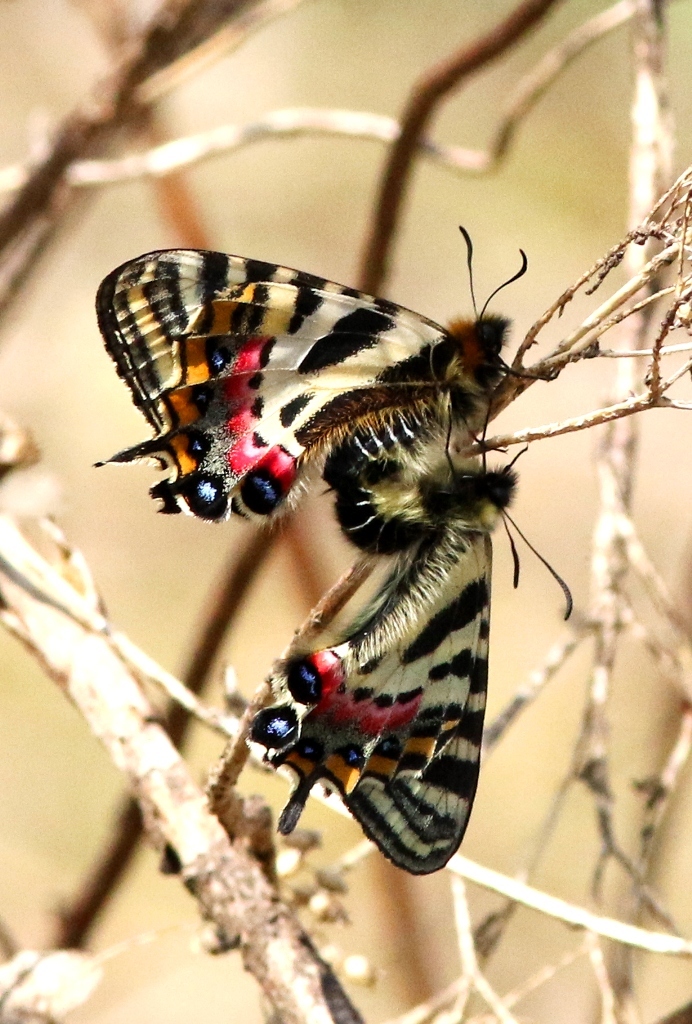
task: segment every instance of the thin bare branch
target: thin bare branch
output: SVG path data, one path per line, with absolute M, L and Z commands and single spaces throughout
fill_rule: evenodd
M 157 70 L 138 86 L 136 93 L 137 103 L 145 105 L 152 104 L 236 49 L 252 35 L 275 19 L 291 12 L 305 0 L 261 0 L 239 7 L 231 1 L 224 0 L 223 5 L 207 4 L 206 21 L 198 25 L 196 33 L 198 40 L 189 51 L 177 56 L 172 63 Z M 200 13 L 205 14 L 202 6 Z
M 605 349 L 599 348 L 598 357 L 611 358 L 633 358 L 650 357 L 654 354 L 653 349 L 627 350 Z M 678 345 L 666 346 L 661 348 L 659 354 L 662 356 L 682 352 L 692 351 L 692 343 L 682 343 Z M 658 295 L 663 295 L 673 289 L 663 289 Z
M 626 945 L 656 953 L 679 956 L 692 956 L 692 942 L 673 935 L 650 931 L 610 918 L 598 916 L 583 908 L 574 905 L 536 889 L 520 881 L 478 864 L 457 853 L 447 865 L 447 869 L 457 873 L 468 881 L 501 894 L 516 902 L 573 926 L 579 927 Z
M 588 953 L 588 935 L 587 938 L 574 949 L 568 951 L 555 964 L 547 964 L 503 997 L 503 1001 L 510 1010 L 540 987 L 553 979 L 559 971 L 571 965 L 578 959 Z
M 633 17 L 635 6 L 633 0 L 621 0 L 610 8 L 594 16 L 567 35 L 562 42 L 545 54 L 532 71 L 523 77 L 514 91 L 489 148 L 487 170 L 493 169 L 505 156 L 514 137 L 517 127 L 564 70 L 591 45 L 615 29 L 627 23 Z
M 135 679 L 114 652 L 106 637 L 85 628 L 61 609 L 63 589 L 55 586 L 55 570 L 32 550 L 20 533 L 6 524 L 0 543 L 3 558 L 0 581 L 3 602 L 0 620 L 16 634 L 76 704 L 120 770 L 125 773 L 142 806 L 148 838 L 159 851 L 173 848 L 186 889 L 195 895 L 204 918 L 212 919 L 228 944 L 239 943 L 246 968 L 251 971 L 279 1015 L 289 1024 L 301 1024 L 308 1019 L 356 1023 L 361 1021 L 329 967 L 319 957 L 309 939 L 242 844 L 232 844 L 216 819 L 208 812 L 204 796 L 194 784 L 183 761 L 160 726 Z M 17 581 L 34 577 L 34 587 L 27 588 Z M 5 567 L 14 565 L 16 572 L 9 575 Z
M 251 17 L 252 8 L 258 7 L 273 18 L 274 8 L 282 0 L 220 0 L 212 5 L 204 0 L 159 0 L 141 33 L 128 39 L 119 47 L 110 72 L 96 87 L 90 96 L 64 119 L 55 133 L 46 153 L 32 167 L 28 177 L 0 214 L 0 259 L 7 281 L 0 280 L 0 313 L 4 312 L 37 261 L 36 256 L 45 249 L 57 225 L 67 212 L 70 187 L 66 179 L 67 170 L 78 158 L 100 146 L 122 125 L 135 119 L 143 101 L 140 88 L 154 76 L 205 42 L 226 25 L 242 16 L 248 18 L 247 32 L 256 29 L 258 22 Z
M 399 136 L 399 125 L 395 119 L 374 113 L 336 109 L 303 107 L 275 110 L 246 125 L 223 125 L 203 132 L 166 142 L 141 152 L 110 160 L 102 159 L 80 160 L 70 164 L 66 172 L 66 179 L 72 187 L 93 188 L 148 177 L 161 177 L 220 155 L 232 153 L 250 145 L 270 139 L 331 136 L 392 144 Z M 478 153 L 461 147 L 444 145 L 424 139 L 419 142 L 420 155 L 453 171 L 467 173 L 478 165 Z M 13 165 L 0 169 L 0 193 L 15 191 L 25 183 L 31 170 L 24 165 Z
M 616 1001 L 601 947 L 596 935 L 590 934 L 588 954 L 601 998 L 601 1024 L 618 1024 L 616 1016 Z
M 603 407 L 588 413 L 556 422 L 519 430 L 511 434 L 493 435 L 480 445 L 469 446 L 468 452 L 474 454 L 480 450 L 501 449 L 517 444 L 523 444 L 568 433 L 589 429 L 601 425 L 605 425 L 654 407 L 665 408 L 675 408 L 667 399 L 655 400 L 648 393 L 623 400 L 612 405 Z
M 655 568 L 638 536 L 634 524 L 627 517 L 619 526 L 620 533 L 626 546 L 629 560 L 632 567 L 645 586 L 652 603 L 675 631 L 679 643 L 690 648 L 691 641 L 687 624 L 661 575 Z M 692 679 L 689 684 L 692 688 Z
M 645 870 L 650 860 L 653 844 L 668 809 L 671 798 L 675 792 L 682 771 L 689 761 L 692 750 L 692 706 L 686 703 L 682 708 L 677 736 L 669 755 L 658 776 L 639 783 L 637 787 L 647 796 L 644 819 L 641 830 L 640 870 Z
M 475 985 L 475 980 L 479 970 L 474 943 L 473 932 L 464 881 L 458 876 L 453 876 L 451 885 L 453 906 L 461 968 L 461 985 L 454 1002 L 454 1012 L 462 1019 L 468 998 Z

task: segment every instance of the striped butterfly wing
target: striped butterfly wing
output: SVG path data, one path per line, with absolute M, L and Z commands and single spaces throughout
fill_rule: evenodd
M 256 716 L 252 739 L 268 747 L 272 764 L 289 766 L 297 782 L 278 824 L 282 832 L 294 829 L 312 786 L 319 781 L 336 788 L 367 834 L 393 863 L 417 875 L 437 870 L 456 852 L 466 828 L 478 781 L 481 740 L 486 696 L 491 554 L 490 536 L 449 524 L 442 534 L 400 557 L 391 578 L 364 619 L 354 625 L 343 643 L 290 659 L 273 680 L 275 704 Z
M 156 457 L 171 475 L 151 489 L 167 512 L 188 511 L 207 519 L 225 519 L 233 509 L 254 518 L 271 515 L 289 495 L 312 457 L 323 453 L 362 422 L 372 422 L 404 409 L 430 409 L 439 402 L 440 387 L 434 353 L 444 352 L 449 361 L 456 345 L 444 329 L 407 309 L 313 276 L 271 264 L 197 249 L 153 252 L 120 266 L 103 281 L 97 297 L 98 320 L 108 351 L 156 436 L 117 455 L 110 462 Z M 476 379 L 461 372 L 461 393 L 479 394 Z

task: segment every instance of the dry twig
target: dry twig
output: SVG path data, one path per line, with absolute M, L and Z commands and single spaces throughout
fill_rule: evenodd
M 221 0 L 212 4 L 203 0 L 159 0 L 141 33 L 124 41 L 115 57 L 112 70 L 94 90 L 92 95 L 65 118 L 54 134 L 46 153 L 32 166 L 30 174 L 0 214 L 0 316 L 6 310 L 47 246 L 59 221 L 65 218 L 69 187 L 66 176 L 69 167 L 79 157 L 106 142 L 122 124 L 134 121 L 146 96 L 141 88 L 155 76 L 209 40 L 222 28 L 240 17 L 245 19 L 245 30 L 234 36 L 234 44 L 256 29 L 261 19 L 274 17 L 282 0 Z M 259 17 L 252 17 L 252 8 L 258 8 Z M 289 0 L 283 6 L 293 6 Z
M 310 940 L 280 901 L 254 859 L 240 846 L 232 844 L 214 816 L 208 812 L 204 796 L 192 782 L 185 764 L 160 726 L 137 683 L 103 635 L 98 635 L 74 616 L 63 613 L 64 589 L 70 584 L 58 585 L 55 570 L 38 556 L 10 523 L 4 522 L 0 544 L 0 591 L 4 605 L 0 617 L 6 626 L 28 646 L 76 704 L 121 771 L 126 774 L 142 808 L 149 841 L 161 851 L 173 848 L 184 884 L 197 900 L 203 916 L 213 922 L 229 947 L 239 943 L 246 969 L 250 970 L 283 1020 L 297 1024 L 308 1021 L 360 1022 L 330 968 L 317 956 Z M 30 589 L 18 581 L 33 578 Z M 74 592 L 74 605 L 81 600 Z
M 692 956 L 692 942 L 673 935 L 649 931 L 624 922 L 596 915 L 587 910 L 535 889 L 525 883 L 478 864 L 457 853 L 449 863 L 448 869 L 469 881 L 494 891 L 517 903 L 563 921 L 570 925 L 580 927 L 621 944 L 662 954 Z

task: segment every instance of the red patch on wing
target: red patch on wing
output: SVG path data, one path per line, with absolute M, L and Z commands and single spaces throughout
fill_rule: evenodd
M 417 716 L 423 693 L 418 694 L 409 701 L 403 704 L 397 702 L 387 707 L 378 707 L 372 698 L 358 701 L 354 701 L 353 692 L 342 688 L 344 678 L 341 660 L 332 650 L 328 649 L 311 654 L 310 659 L 319 672 L 323 688 L 321 699 L 307 717 L 313 719 L 325 716 L 336 726 L 355 724 L 359 731 L 369 736 L 377 736 L 388 730 L 396 731 L 407 725 Z
M 296 459 L 280 445 L 272 446 L 257 444 L 256 435 L 252 433 L 245 433 L 229 450 L 227 458 L 232 471 L 238 478 L 255 469 L 265 469 L 279 483 L 284 494 L 288 491 L 294 480 L 297 472 Z
M 257 421 L 251 410 L 257 396 L 257 389 L 250 386 L 250 381 L 262 369 L 262 355 L 265 347 L 274 340 L 267 337 L 253 337 L 248 340 L 239 351 L 234 363 L 232 372 L 223 382 L 224 396 L 228 404 L 229 416 L 227 423 L 229 431 L 233 436 L 252 430 Z
M 266 468 L 279 483 L 284 494 L 288 491 L 296 476 L 296 459 L 281 446 L 275 446 L 268 451 L 267 455 L 260 460 L 257 467 Z
M 249 339 L 240 349 L 234 363 L 232 373 L 228 380 L 231 384 L 238 379 L 238 375 L 251 374 L 259 371 L 262 367 L 262 354 L 264 349 L 272 339 L 267 336 L 256 336 Z
M 256 444 L 255 434 L 249 433 L 242 437 L 230 448 L 227 458 L 232 471 L 237 476 L 242 476 L 257 465 L 270 450 L 269 446 Z
M 258 421 L 253 414 L 250 406 L 246 405 L 231 417 L 227 422 L 229 430 L 232 435 L 237 435 L 246 433 L 253 430 Z
M 341 721 L 354 721 L 360 730 L 370 735 L 376 736 L 388 730 L 396 731 L 409 724 L 417 715 L 422 697 L 421 693 L 404 704 L 395 703 L 389 707 L 379 708 L 372 699 L 359 702 L 351 701 L 350 710 Z
M 324 702 L 332 697 L 338 688 L 343 684 L 344 678 L 341 659 L 330 649 L 318 651 L 309 656 L 308 660 L 318 672 L 322 686 L 322 697 L 316 707 L 320 708 Z

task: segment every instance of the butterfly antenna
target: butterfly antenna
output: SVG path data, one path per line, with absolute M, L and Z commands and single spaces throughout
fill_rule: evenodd
M 503 515 L 503 523 L 510 545 L 513 561 L 513 584 L 514 590 L 518 588 L 520 576 L 520 563 L 519 556 L 514 539 L 510 531 L 505 517 Z
M 522 266 L 515 274 L 500 285 L 493 291 L 486 301 L 480 315 L 477 319 L 482 320 L 489 305 L 493 298 L 502 290 L 509 285 L 522 277 L 527 272 L 528 266 L 528 259 L 524 250 L 519 249 L 522 259 Z
M 479 320 L 476 300 L 475 296 L 473 274 L 473 244 L 470 236 L 468 232 L 463 226 L 459 225 L 459 229 L 465 241 L 467 249 L 467 265 L 469 277 L 469 282 L 474 314 L 477 320 Z
M 566 609 L 564 617 L 565 621 L 569 619 L 573 609 L 573 600 L 571 592 L 565 581 L 540 553 L 536 549 L 530 542 L 507 511 L 505 510 L 502 515 L 508 520 L 519 535 L 533 553 L 546 568 L 557 582 L 562 591 L 566 601 Z M 517 569 L 515 560 L 515 582 L 518 578 Z
M 510 470 L 513 467 L 520 457 L 524 455 L 529 449 L 529 445 L 527 444 L 519 451 L 505 468 L 506 470 Z

